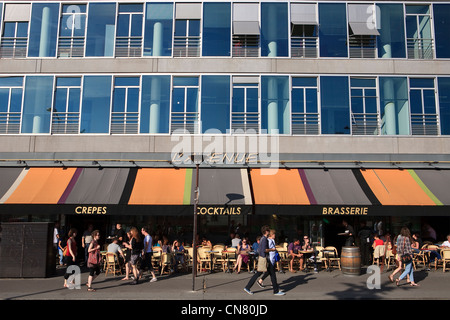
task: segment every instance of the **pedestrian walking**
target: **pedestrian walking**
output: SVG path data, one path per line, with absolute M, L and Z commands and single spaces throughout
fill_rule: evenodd
M 141 259 L 143 248 L 143 242 L 140 234 L 137 228 L 136 227 L 132 227 L 130 231 L 132 236 L 131 241 L 131 255 L 130 262 L 132 266 L 132 269 L 133 275 L 135 279 L 131 284 L 138 284 L 139 282 L 139 274 L 140 276 L 139 267 L 140 262 L 141 264 Z
M 68 237 L 66 248 L 66 252 L 64 256 L 64 264 L 68 267 L 76 264 L 77 246 L 75 238 L 76 238 L 77 233 L 77 229 L 73 228 L 71 228 L 68 233 Z M 67 271 L 64 275 L 64 287 L 68 289 L 68 286 L 67 281 L 71 274 L 70 275 Z
M 95 291 L 92 287 L 92 282 L 100 273 L 101 256 L 100 255 L 100 246 L 98 242 L 100 238 L 100 234 L 99 230 L 94 230 L 92 233 L 92 239 L 89 245 L 88 250 L 88 256 L 87 265 L 89 269 L 89 273 L 87 285 L 89 293 Z
M 258 248 L 258 264 L 257 271 L 252 277 L 249 281 L 244 289 L 245 292 L 251 295 L 254 293 L 250 290 L 256 281 L 260 287 L 264 288 L 262 282 L 264 278 L 270 275 L 271 277 L 273 289 L 274 294 L 279 295 L 284 295 L 285 293 L 279 290 L 276 280 L 275 270 L 275 266 L 270 263 L 269 258 L 269 252 L 277 250 L 273 244 L 273 248 L 269 248 L 269 242 L 268 238 L 270 233 L 270 228 L 266 225 L 261 228 L 262 236 Z M 263 275 L 261 279 L 257 280 L 262 275 Z
M 409 274 L 409 282 L 411 286 L 419 286 L 414 281 L 414 271 L 412 259 L 413 259 L 413 251 L 411 246 L 412 240 L 410 232 L 407 227 L 402 227 L 400 234 L 397 239 L 397 252 L 401 260 L 405 267 L 404 271 L 396 281 L 397 286 L 399 285 L 400 281 L 404 279 Z M 403 258 L 409 256 L 409 260 Z

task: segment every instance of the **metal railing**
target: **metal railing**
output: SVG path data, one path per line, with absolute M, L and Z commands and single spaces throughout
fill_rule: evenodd
M 200 55 L 201 38 L 198 36 L 183 37 L 179 36 L 175 36 L 174 39 L 173 57 L 199 57 Z
M 137 134 L 139 130 L 139 112 L 112 112 L 111 117 L 111 134 Z
M 319 113 L 302 113 L 292 112 L 292 135 L 315 135 L 319 134 Z
M 349 50 L 350 58 L 376 58 L 376 36 L 354 35 L 349 35 Z
M 253 132 L 259 133 L 260 121 L 260 114 L 257 112 L 247 112 L 249 113 L 241 112 L 232 112 L 232 120 L 231 129 L 234 130 L 243 130 L 244 132 L 248 130 L 255 131 Z
M 378 113 L 351 113 L 352 125 L 352 135 L 380 135 L 379 117 Z
M 116 40 L 115 49 L 115 53 L 116 57 L 141 57 L 142 53 L 142 37 L 117 37 Z
M 291 57 L 314 58 L 318 58 L 318 37 L 301 37 L 291 36 Z
M 259 35 L 233 35 L 232 46 L 233 44 L 232 55 L 234 57 L 259 57 L 260 38 Z
M 20 129 L 21 113 L 19 112 L 0 112 L 0 134 L 16 134 L 20 133 Z
M 79 134 L 80 112 L 54 112 L 52 116 L 52 125 L 51 130 L 52 134 Z
M 411 114 L 411 131 L 412 135 L 439 135 L 439 131 L 438 114 Z
M 423 60 L 433 59 L 434 57 L 433 48 L 434 50 L 434 43 L 433 39 L 422 39 L 408 38 L 407 41 L 407 54 L 409 59 L 425 59 Z
M 58 43 L 58 57 L 84 57 L 85 40 L 84 37 L 60 37 Z
M 14 38 L 4 37 L 6 38 L 2 38 L 0 45 L 0 58 L 25 58 L 27 55 L 27 38 L 22 37 L 20 38 Z
M 195 134 L 199 132 L 199 112 L 171 112 L 171 130 L 172 134 L 175 130 L 182 130 L 187 131 L 192 134 Z

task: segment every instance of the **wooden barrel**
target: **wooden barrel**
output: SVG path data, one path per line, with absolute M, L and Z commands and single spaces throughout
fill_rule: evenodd
M 355 246 L 347 246 L 342 248 L 341 261 L 341 265 L 342 271 L 344 275 L 357 276 L 361 275 L 361 259 L 360 248 Z

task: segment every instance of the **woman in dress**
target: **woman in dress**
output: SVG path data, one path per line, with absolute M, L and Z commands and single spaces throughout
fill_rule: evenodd
M 243 262 L 248 264 L 249 260 L 249 252 L 251 251 L 251 247 L 248 242 L 247 238 L 242 239 L 242 243 L 238 246 L 237 250 L 238 254 L 239 252 L 235 267 L 234 266 L 233 271 L 237 270 L 238 275 L 240 272 L 241 266 Z

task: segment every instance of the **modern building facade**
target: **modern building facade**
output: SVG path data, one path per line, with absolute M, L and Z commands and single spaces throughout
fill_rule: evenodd
M 317 242 L 332 241 L 342 217 L 356 224 L 366 220 L 376 229 L 380 221 L 393 232 L 405 223 L 417 230 L 427 221 L 446 235 L 450 226 L 450 37 L 450 1 L 162 1 L 6 1 L 1 3 L 0 74 L 0 128 L 1 220 L 58 220 L 83 227 L 88 221 L 101 225 L 108 234 L 117 221 L 129 225 L 169 225 L 180 234 L 191 232 L 196 180 L 191 154 L 201 154 L 199 212 L 201 233 L 226 236 L 232 221 L 243 225 L 251 236 L 257 234 L 261 223 L 270 223 L 291 237 L 300 233 L 314 234 Z

